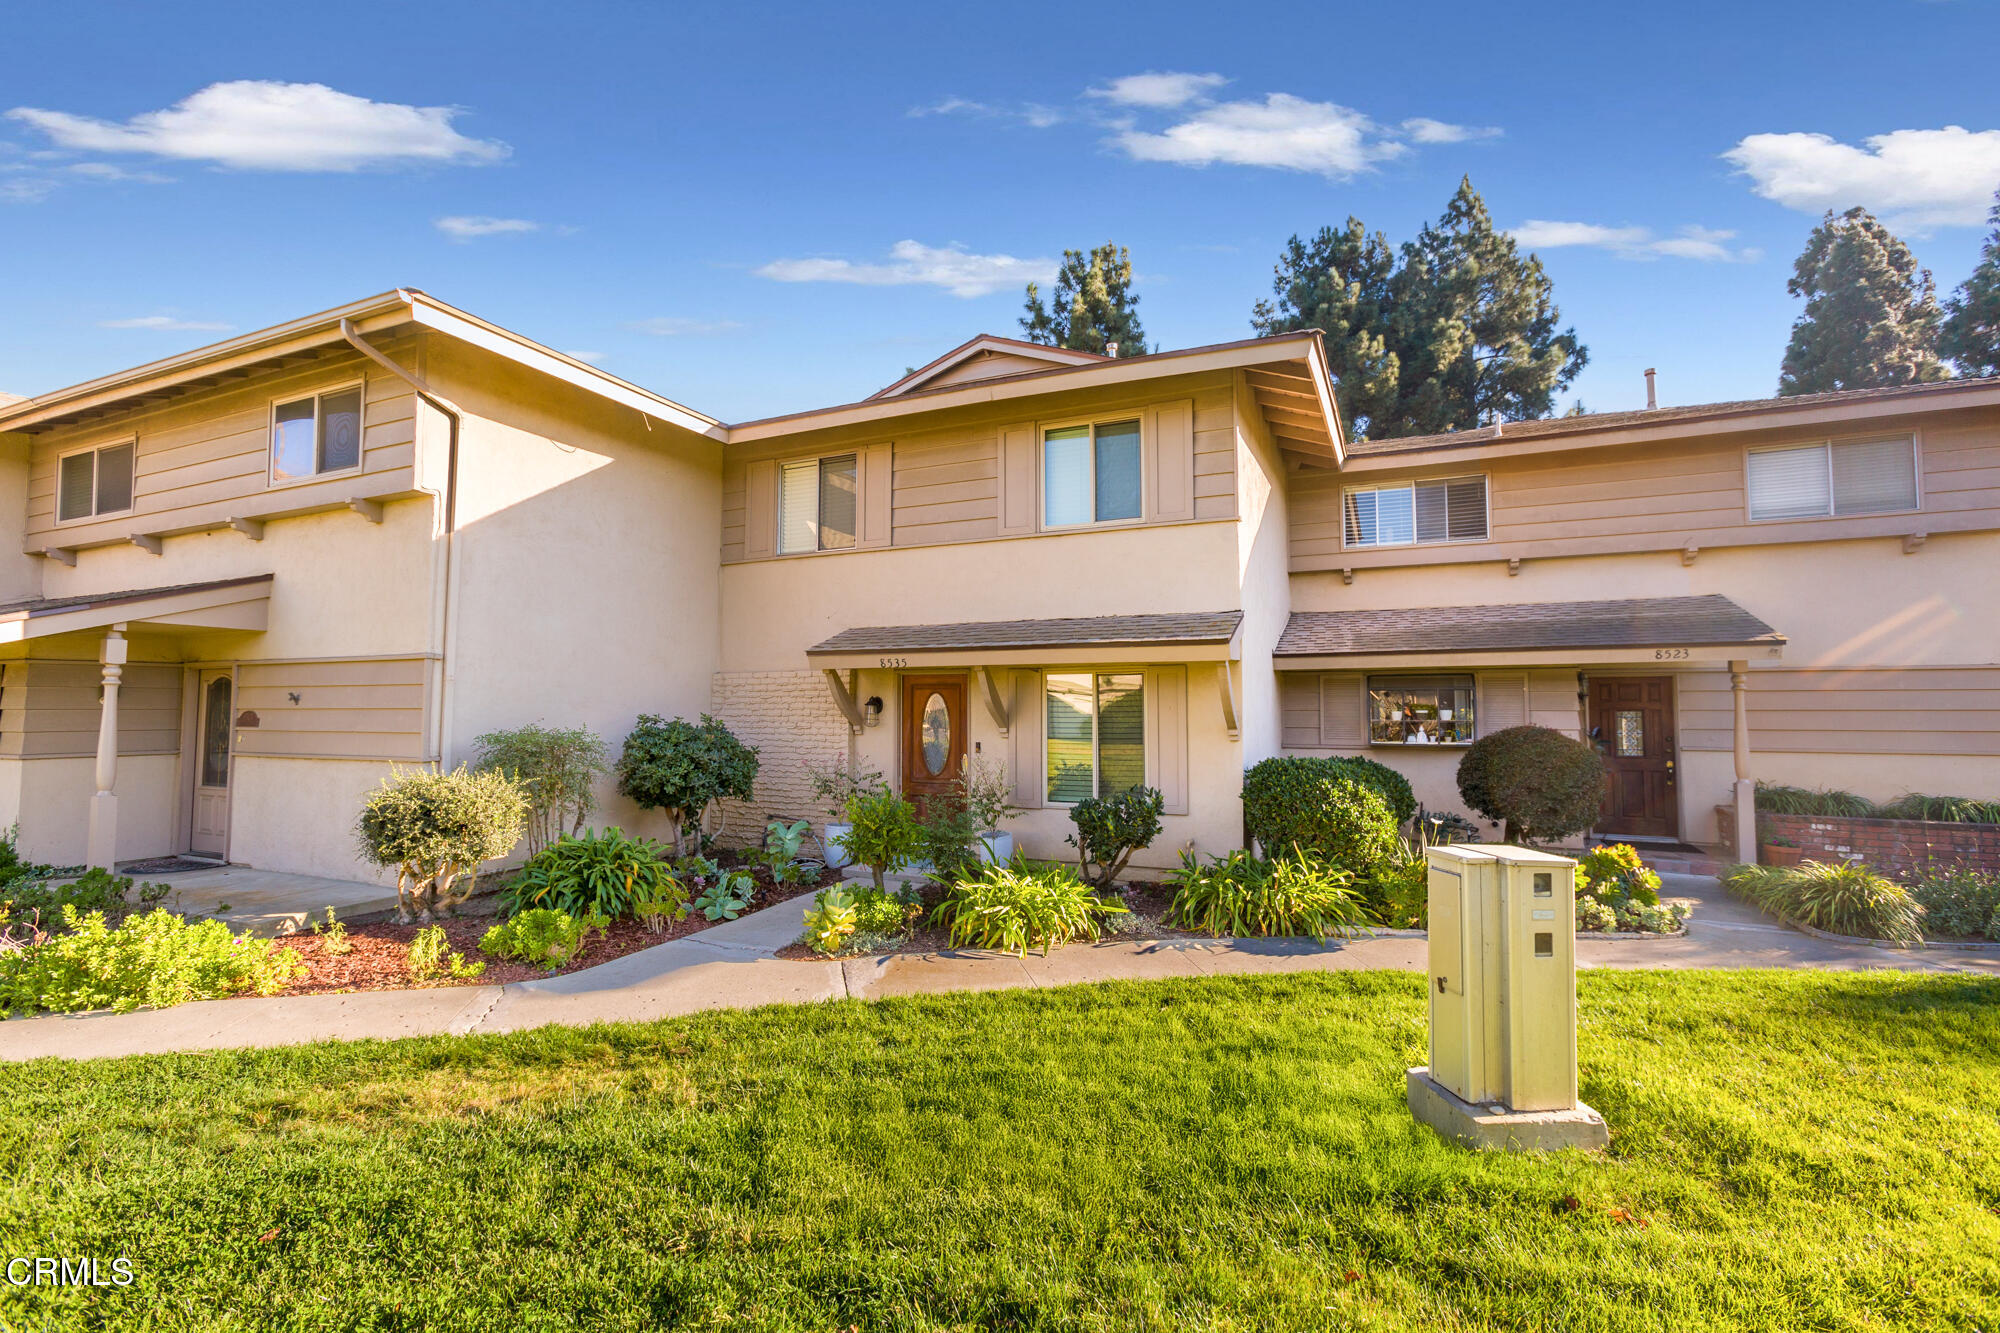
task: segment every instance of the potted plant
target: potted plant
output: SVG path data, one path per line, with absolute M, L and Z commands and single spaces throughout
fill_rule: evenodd
M 961 798 L 965 809 L 979 829 L 980 850 L 985 859 L 994 864 L 1007 864 L 1015 853 L 1013 835 L 998 828 L 1002 821 L 1022 811 L 1011 802 L 1011 786 L 1004 767 L 975 760 L 959 783 Z
M 830 869 L 838 870 L 850 864 L 853 858 L 844 841 L 853 828 L 846 815 L 848 805 L 855 797 L 877 794 L 888 790 L 881 771 L 859 759 L 851 762 L 844 756 L 839 756 L 828 766 L 807 766 L 808 778 L 816 797 L 827 816 L 820 840 L 823 862 Z
M 1783 836 L 1771 836 L 1760 843 L 1760 853 L 1763 864 L 1778 867 L 1790 867 L 1800 865 L 1805 855 L 1804 849 L 1793 840 Z

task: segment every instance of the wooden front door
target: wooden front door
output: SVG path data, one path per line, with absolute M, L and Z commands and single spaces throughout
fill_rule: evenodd
M 1591 678 L 1590 685 L 1590 723 L 1593 741 L 1603 758 L 1608 777 L 1605 801 L 1597 830 L 1599 834 L 1678 837 L 1677 764 L 1672 676 Z
M 967 750 L 966 727 L 967 679 L 962 675 L 904 676 L 902 690 L 902 785 L 904 795 L 923 812 L 932 798 L 950 792 L 965 770 Z
M 233 713 L 233 683 L 230 671 L 200 672 L 191 825 L 189 848 L 193 854 L 220 857 L 226 853 L 229 820 Z

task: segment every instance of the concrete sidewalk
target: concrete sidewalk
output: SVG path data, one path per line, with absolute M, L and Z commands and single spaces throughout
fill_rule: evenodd
M 267 1047 L 335 1040 L 517 1031 L 545 1025 L 657 1019 L 716 1008 L 1126 980 L 1372 969 L 1424 970 L 1428 941 L 1418 932 L 1392 932 L 1322 945 L 1310 940 L 1113 940 L 1020 957 L 979 951 L 873 956 L 834 961 L 787 961 L 771 956 L 798 937 L 811 896 L 803 896 L 694 935 L 563 976 L 509 985 L 212 1001 L 124 1015 L 49 1016 L 0 1022 L 0 1061 L 43 1057 L 92 1058 L 155 1052 Z M 1695 907 L 1686 938 L 1661 940 L 1579 939 L 1578 965 L 1587 967 L 1891 969 L 2000 976 L 2000 953 L 1897 950 L 1834 943 L 1793 932 L 1727 897 L 1712 878 L 1667 875 L 1666 896 L 1690 899 Z

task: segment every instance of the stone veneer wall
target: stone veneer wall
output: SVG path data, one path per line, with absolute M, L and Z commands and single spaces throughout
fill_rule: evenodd
M 1825 862 L 1857 860 L 1882 873 L 1895 876 L 1914 874 L 1932 863 L 1943 865 L 1962 863 L 1983 871 L 2000 873 L 2000 825 L 1948 822 L 1758 813 L 1760 842 L 1783 836 L 1799 846 L 1807 859 Z M 1719 805 L 1717 815 L 1725 845 L 1733 845 L 1734 811 Z
M 724 802 L 724 825 L 720 843 L 736 848 L 760 841 L 766 824 L 773 819 L 810 819 L 816 831 L 826 816 L 817 805 L 807 777 L 807 764 L 823 766 L 848 753 L 849 726 L 831 699 L 824 677 L 817 671 L 716 673 L 712 680 L 711 712 L 745 743 L 759 750 L 760 767 L 753 802 Z

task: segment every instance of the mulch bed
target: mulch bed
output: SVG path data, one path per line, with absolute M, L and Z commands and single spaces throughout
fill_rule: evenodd
M 308 931 L 278 936 L 277 945 L 295 949 L 308 966 L 308 974 L 278 994 L 291 995 L 446 986 L 501 984 L 545 978 L 596 966 L 623 956 L 696 934 L 716 924 L 697 912 L 654 933 L 634 919 L 614 920 L 603 935 L 594 935 L 575 960 L 559 969 L 482 955 L 477 942 L 495 922 L 491 900 L 473 900 L 459 909 L 463 915 L 441 921 L 451 950 L 462 953 L 468 962 L 485 961 L 485 970 L 477 977 L 416 982 L 408 972 L 409 946 L 424 927 L 382 921 L 348 925 L 348 953 L 328 954 L 323 937 Z M 812 891 L 833 877 L 829 874 L 807 885 L 777 886 L 762 869 L 756 871 L 758 889 L 744 915 Z

